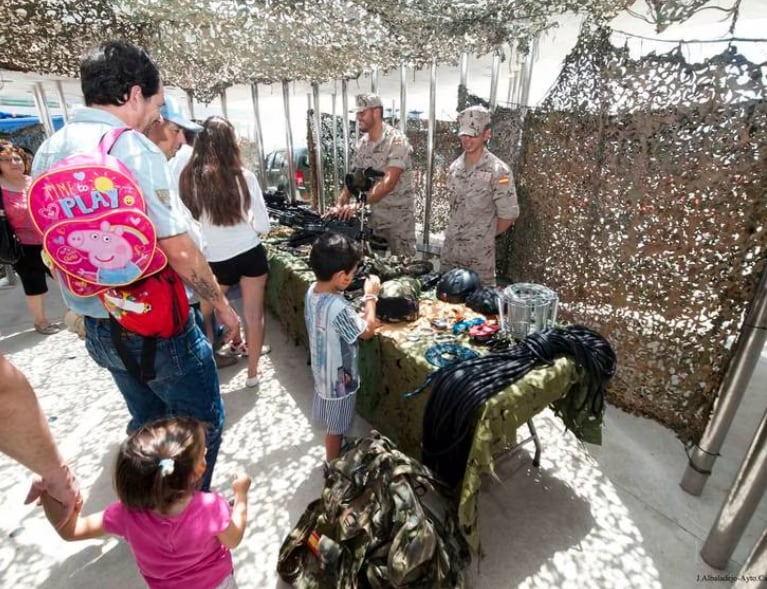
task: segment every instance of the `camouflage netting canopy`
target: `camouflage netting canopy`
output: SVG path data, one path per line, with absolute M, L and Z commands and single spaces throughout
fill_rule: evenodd
M 354 77 L 371 68 L 391 69 L 403 64 L 418 67 L 436 60 L 440 63 L 456 63 L 463 51 L 483 55 L 514 39 L 524 48 L 528 40 L 538 32 L 553 26 L 556 18 L 567 11 L 578 12 L 599 23 L 614 16 L 634 0 L 168 0 L 18 0 L 0 4 L 2 68 L 76 77 L 81 56 L 93 44 L 108 38 L 125 38 L 147 47 L 160 64 L 167 83 L 191 90 L 199 101 L 208 102 L 230 84 L 251 82 L 270 83 L 285 80 L 324 81 Z

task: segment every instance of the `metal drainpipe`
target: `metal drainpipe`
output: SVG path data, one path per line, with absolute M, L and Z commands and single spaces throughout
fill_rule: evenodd
M 258 86 L 254 81 L 251 85 L 251 95 L 254 119 L 255 124 L 254 128 L 255 140 L 255 146 L 259 163 L 258 172 L 259 183 L 262 188 L 266 188 L 266 174 L 264 156 L 265 158 L 263 139 L 261 131 Z
M 427 162 L 424 213 L 423 242 L 425 246 L 429 246 L 429 238 L 432 196 L 434 164 L 434 146 L 436 114 L 436 70 L 437 68 L 436 59 L 432 59 L 430 82 L 429 113 L 429 122 L 427 134 Z
M 700 495 L 707 481 L 733 420 L 744 393 L 750 381 L 767 338 L 767 267 L 766 267 L 743 325 L 734 352 L 719 389 L 711 417 L 701 438 L 690 454 L 688 464 L 680 484 L 683 490 L 693 495 Z
M 325 209 L 325 199 L 324 172 L 322 158 L 322 145 L 321 120 L 319 94 L 319 84 L 313 81 L 311 85 L 312 89 L 314 108 L 315 132 L 315 156 L 317 187 L 317 193 L 316 198 L 319 208 L 320 213 L 324 215 Z
M 750 520 L 758 506 L 767 484 L 767 411 L 766 411 L 743 461 L 728 495 L 711 529 L 700 553 L 704 561 L 713 567 L 720 569 L 725 568 Z M 766 574 L 767 570 L 761 570 L 760 574 Z
M 283 79 L 282 86 L 284 112 L 286 131 L 286 156 L 288 164 L 288 192 L 291 203 L 296 201 L 295 172 L 295 168 L 293 160 L 293 148 L 292 133 L 290 119 L 289 96 L 289 82 Z

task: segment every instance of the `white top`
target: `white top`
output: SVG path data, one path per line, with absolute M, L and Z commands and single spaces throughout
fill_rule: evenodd
M 270 228 L 268 214 L 261 190 L 254 174 L 243 167 L 242 172 L 251 196 L 251 206 L 249 210 L 243 209 L 243 216 L 244 220 L 234 225 L 222 226 L 212 224 L 208 215 L 204 212 L 200 219 L 203 237 L 207 246 L 205 254 L 208 261 L 217 262 L 228 260 L 255 247 L 261 243 L 258 234 L 268 232 Z
M 189 144 L 184 144 L 179 149 L 172 159 L 170 159 L 168 163 L 170 168 L 171 174 L 175 181 L 178 188 L 178 186 L 181 173 L 189 161 L 193 152 L 193 148 Z

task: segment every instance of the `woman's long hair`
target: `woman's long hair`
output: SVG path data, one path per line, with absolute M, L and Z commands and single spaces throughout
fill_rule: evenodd
M 190 160 L 182 172 L 179 183 L 180 196 L 196 220 L 206 213 L 212 224 L 220 226 L 231 226 L 243 221 L 245 213 L 250 207 L 251 197 L 242 172 L 242 161 L 233 126 L 224 118 L 213 116 L 206 120 L 196 140 Z

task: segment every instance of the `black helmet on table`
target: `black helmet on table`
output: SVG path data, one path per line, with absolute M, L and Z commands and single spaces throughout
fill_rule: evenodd
M 498 308 L 497 293 L 496 289 L 490 286 L 482 286 L 469 295 L 466 300 L 466 305 L 471 309 L 479 313 L 486 315 L 494 315 L 498 314 Z
M 461 268 L 455 268 L 446 272 L 442 277 L 437 285 L 437 296 L 440 300 L 451 303 L 463 303 L 469 295 L 480 287 L 480 280 L 478 274 L 472 270 Z

